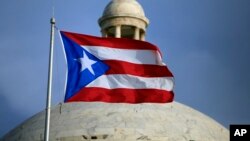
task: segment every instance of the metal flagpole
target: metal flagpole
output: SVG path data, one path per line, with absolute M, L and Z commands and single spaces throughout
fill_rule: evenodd
M 44 135 L 44 141 L 49 141 L 49 137 L 50 123 L 50 116 L 51 100 L 52 85 L 53 69 L 53 57 L 54 41 L 54 35 L 55 23 L 55 19 L 53 16 L 50 21 L 51 25 L 50 43 L 50 48 L 49 61 L 49 65 L 48 80 L 47 93 L 46 110 L 45 126 Z

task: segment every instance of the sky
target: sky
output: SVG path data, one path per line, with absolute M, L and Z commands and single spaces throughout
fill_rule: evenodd
M 147 30 L 146 40 L 158 46 L 162 52 L 164 61 L 175 76 L 175 101 L 182 103 L 195 109 L 203 113 L 212 118 L 228 129 L 230 124 L 250 124 L 250 42 L 250 0 L 187 0 L 138 0 L 143 7 L 146 15 L 151 22 Z M 59 29 L 93 35 L 100 36 L 100 30 L 97 21 L 101 16 L 104 8 L 110 0 L 59 0 L 45 0 L 41 1 L 27 0 L 0 0 L 0 7 L 0 94 L 0 137 L 35 114 L 45 109 L 47 89 L 48 67 L 50 31 L 50 19 L 52 15 L 52 5 L 54 5 L 55 12 L 56 25 Z M 52 105 L 56 105 L 64 100 L 64 86 L 66 67 L 61 44 L 58 34 L 56 33 L 55 38 Z

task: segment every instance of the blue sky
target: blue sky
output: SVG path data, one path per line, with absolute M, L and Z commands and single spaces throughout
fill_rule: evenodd
M 146 15 L 150 21 L 146 37 L 147 41 L 157 45 L 163 53 L 164 60 L 175 75 L 176 84 L 175 91 L 175 100 L 194 108 L 211 117 L 223 125 L 228 128 L 230 124 L 250 124 L 250 55 L 250 0 L 161 0 L 157 1 L 139 0 L 145 11 Z M 0 26 L 0 97 L 1 101 L 0 106 L 0 136 L 1 136 L 22 122 L 45 108 L 45 103 L 47 87 L 48 58 L 50 26 L 49 21 L 52 14 L 52 1 L 16 0 L 1 0 L 0 5 L 0 15 L 1 19 Z M 54 0 L 56 24 L 59 29 L 100 36 L 100 31 L 97 21 L 109 0 L 93 0 L 89 1 L 77 0 L 72 1 L 64 0 Z M 58 34 L 56 34 L 54 62 L 54 75 L 52 104 L 55 105 L 63 101 L 64 96 L 63 92 L 66 68 L 61 45 Z

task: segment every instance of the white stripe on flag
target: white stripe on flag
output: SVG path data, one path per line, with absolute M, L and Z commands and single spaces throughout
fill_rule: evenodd
M 86 46 L 82 46 L 82 47 L 101 60 L 118 60 L 132 63 L 137 64 L 143 64 L 162 65 L 166 65 L 162 63 L 161 57 L 158 52 L 151 50 L 140 50 L 124 49 L 120 49 L 104 47 Z
M 90 83 L 85 87 L 98 87 L 110 89 L 121 88 L 143 89 L 160 89 L 170 91 L 174 90 L 173 89 L 174 84 L 173 81 L 173 77 L 156 77 L 152 78 L 143 77 L 128 75 L 103 75 L 98 78 Z

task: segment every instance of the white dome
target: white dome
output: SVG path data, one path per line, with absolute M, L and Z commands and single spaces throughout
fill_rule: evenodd
M 116 34 L 114 30 L 116 28 L 121 27 L 120 32 L 121 30 L 121 35 L 117 36 L 119 37 L 121 36 L 126 37 L 130 36 L 130 38 L 135 38 L 135 35 L 140 35 L 136 37 L 139 39 L 140 38 L 144 41 L 147 25 L 148 27 L 149 21 L 145 15 L 143 9 L 139 3 L 135 0 L 112 0 L 105 8 L 103 13 L 101 17 L 100 17 L 98 21 L 103 37 L 113 36 Z M 138 34 L 135 34 L 135 28 L 140 30 Z
M 103 13 L 103 17 L 118 16 L 126 16 L 141 17 L 145 17 L 145 15 L 143 9 L 139 3 L 135 0 L 112 0 L 106 7 Z
M 167 104 L 124 104 L 94 103 L 87 103 L 79 102 L 77 103 L 65 103 L 52 108 L 51 115 L 51 125 L 50 140 L 55 141 L 59 140 L 68 141 L 78 140 L 79 141 L 90 140 L 101 141 L 101 140 L 112 141 L 116 140 L 123 141 L 146 140 L 156 141 L 192 141 L 190 140 L 199 141 L 229 141 L 229 134 L 228 130 L 210 118 L 202 114 L 201 113 L 186 106 L 175 102 Z M 4 141 L 13 141 L 11 140 L 20 141 L 43 141 L 45 111 L 43 111 L 34 116 L 10 132 L 1 139 Z

